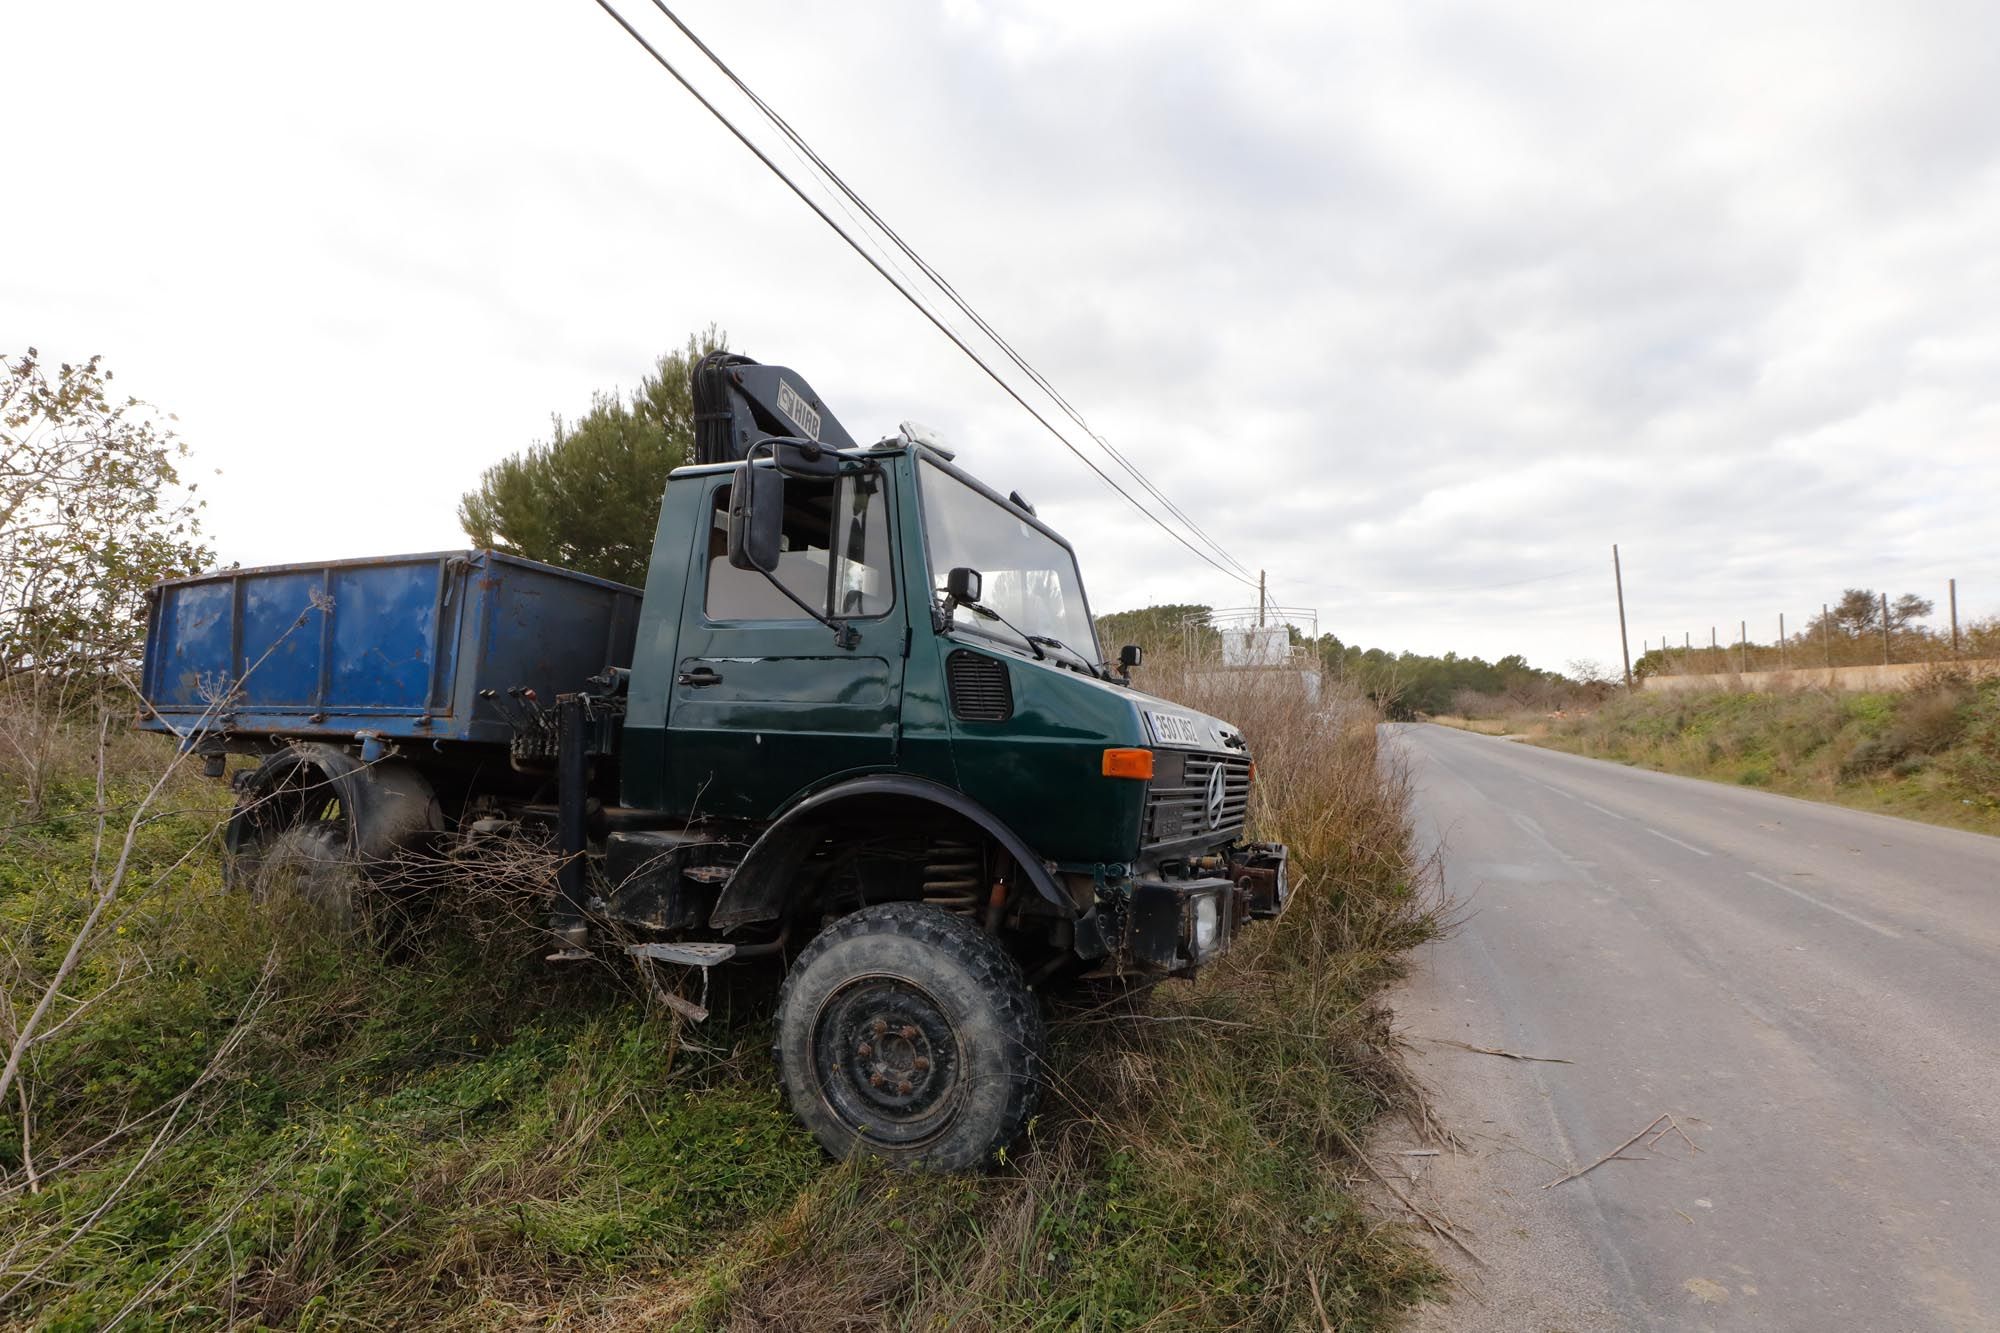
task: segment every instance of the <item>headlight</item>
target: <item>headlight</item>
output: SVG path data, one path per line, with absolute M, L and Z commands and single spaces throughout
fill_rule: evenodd
M 1220 943 L 1221 925 L 1221 901 L 1218 895 L 1205 895 L 1196 899 L 1193 904 L 1194 920 L 1193 942 L 1195 959 L 1199 960 L 1207 957 L 1214 952 Z

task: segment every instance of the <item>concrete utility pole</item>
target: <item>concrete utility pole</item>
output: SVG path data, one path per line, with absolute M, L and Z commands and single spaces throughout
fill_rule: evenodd
M 1827 604 L 1823 603 L 1822 626 L 1826 665 L 1829 670 L 1832 668 L 1831 643 L 1830 635 L 1831 627 L 1830 611 Z
M 1956 581 L 1953 577 L 1949 582 L 1949 596 L 1952 656 L 1957 657 L 1960 652 L 1960 639 L 1956 591 Z
M 1258 608 L 1258 625 L 1260 629 L 1265 626 L 1266 579 L 1265 571 L 1259 570 L 1258 593 L 1259 597 Z
M 1780 612 L 1779 617 L 1779 631 L 1778 642 L 1780 657 L 1779 670 L 1783 671 L 1786 667 L 1786 638 L 1784 613 Z
M 1884 665 L 1889 665 L 1891 661 L 1891 641 L 1888 600 L 1884 592 L 1880 597 L 1884 654 Z
M 1619 556 L 1618 546 L 1613 544 L 1614 564 L 1614 576 L 1616 587 L 1621 639 L 1621 651 L 1623 659 L 1625 687 L 1629 690 L 1632 685 L 1631 663 L 1627 633 L 1625 609 L 1622 591 L 1622 569 Z
M 1691 670 L 1691 632 L 1684 631 L 1684 651 L 1682 667 L 1682 674 L 1693 674 Z
M 1747 620 L 1740 621 L 1739 636 L 1739 657 L 1741 674 L 1749 674 L 1749 666 L 1747 636 Z
M 1718 673 L 1722 670 L 1723 662 L 1719 652 L 1719 643 L 1716 627 L 1711 626 L 1711 670 Z

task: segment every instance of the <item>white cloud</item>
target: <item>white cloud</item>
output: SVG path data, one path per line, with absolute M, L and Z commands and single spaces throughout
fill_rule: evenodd
M 1112 438 L 1210 531 L 1350 642 L 1563 660 L 1617 655 L 1606 547 L 1623 543 L 1635 640 L 1810 609 L 1851 582 L 1936 594 L 1956 574 L 1969 610 L 2000 611 L 1999 449 L 2000 121 L 1990 114 L 2000 17 L 1982 6 L 1244 6 L 981 3 L 807 9 L 764 3 L 686 5 L 685 15 Z M 589 4 L 432 7 L 361 3 L 328 13 L 249 4 L 186 10 L 107 2 L 19 9 L 0 44 L 0 118 L 17 150 L 0 231 L 0 344 L 69 359 L 103 351 L 127 387 L 172 409 L 215 479 L 209 519 L 226 555 L 252 562 L 459 545 L 452 507 L 480 469 L 714 318 L 751 354 L 797 365 L 864 436 L 910 416 L 942 427 L 993 482 L 1028 494 L 1080 544 L 1098 607 L 1247 597 L 1129 512 L 932 331 Z M 637 0 L 626 9 L 678 57 L 692 54 Z

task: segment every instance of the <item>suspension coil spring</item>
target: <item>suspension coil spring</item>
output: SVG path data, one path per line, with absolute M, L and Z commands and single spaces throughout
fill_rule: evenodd
M 964 915 L 973 915 L 981 905 L 983 858 L 979 849 L 971 843 L 941 840 L 933 843 L 927 851 L 923 874 L 922 896 L 924 903 Z

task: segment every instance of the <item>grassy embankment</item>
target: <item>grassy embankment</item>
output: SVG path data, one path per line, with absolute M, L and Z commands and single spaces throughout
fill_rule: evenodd
M 1377 775 L 1372 729 L 1327 735 L 1291 705 L 1192 697 L 1246 724 L 1259 750 L 1258 832 L 1291 843 L 1300 895 L 1283 921 L 1255 929 L 1197 983 L 1159 986 L 1139 1008 L 1057 1011 L 1051 1093 L 1015 1158 L 989 1177 L 914 1177 L 829 1163 L 780 1108 L 768 1062 L 768 975 L 719 985 L 710 1022 L 686 1029 L 614 967 L 549 968 L 501 917 L 448 914 L 413 948 L 388 957 L 220 891 L 213 841 L 221 785 L 178 779 L 136 832 L 132 873 L 54 1006 L 0 1115 L 0 1319 L 12 1327 L 353 1327 L 1164 1329 L 1377 1327 L 1436 1281 L 1436 1272 L 1397 1228 L 1371 1219 L 1350 1193 L 1352 1136 L 1400 1095 L 1370 1002 L 1405 950 L 1434 929 L 1406 833 L 1402 787 Z M 17 774 L 0 789 L 0 1019 L 9 1045 L 86 915 L 96 840 L 93 735 L 80 731 L 30 810 Z M 105 798 L 110 852 L 166 750 L 131 736 L 113 739 Z
M 1588 714 L 1562 719 L 1515 719 L 1512 724 L 1525 739 L 1569 752 L 1991 833 L 2000 833 L 2000 677 L 1979 677 L 1941 667 L 1914 689 L 1901 693 L 1785 692 L 1632 693 L 1615 699 Z

